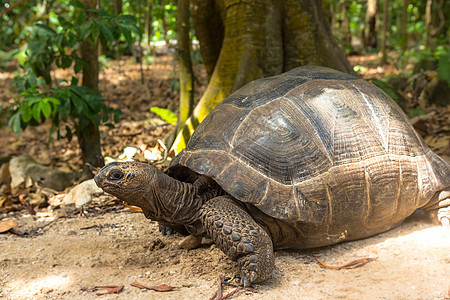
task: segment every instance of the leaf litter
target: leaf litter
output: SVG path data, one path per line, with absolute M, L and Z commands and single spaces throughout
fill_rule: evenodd
M 28 224 L 23 225 L 27 232 L 32 232 L 30 241 L 37 245 L 39 241 L 37 237 L 51 236 L 53 240 L 45 243 L 59 243 L 58 245 L 48 246 L 49 251 L 55 246 L 54 262 L 34 261 L 36 265 L 31 265 L 30 261 L 13 267 L 22 266 L 28 269 L 23 274 L 37 275 L 48 267 L 58 270 L 68 269 L 75 265 L 91 264 L 92 271 L 110 265 L 116 269 L 123 266 L 127 270 L 140 270 L 145 267 L 156 271 L 155 275 L 148 275 L 148 280 L 159 280 L 168 276 L 181 279 L 180 287 L 171 292 L 197 296 L 205 287 L 199 287 L 195 280 L 206 280 L 212 282 L 217 273 L 236 274 L 237 268 L 213 244 L 193 251 L 177 250 L 175 246 L 181 236 L 161 237 L 166 246 L 161 248 L 144 248 L 147 256 L 140 258 L 142 251 L 141 241 L 135 230 L 121 230 L 131 219 L 133 224 L 139 224 L 140 219 L 134 211 L 129 210 L 108 196 L 100 196 L 97 203 L 93 203 L 76 210 L 61 206 L 31 207 L 37 212 L 34 217 L 21 204 L 19 195 L 5 194 L 13 201 L 2 201 L 3 205 L 0 209 L 0 217 L 8 216 L 20 220 L 26 216 Z M 177 92 L 171 90 L 173 63 L 170 58 L 164 57 L 156 64 L 146 71 L 146 84 L 142 85 L 133 72 L 135 65 L 126 63 L 122 65 L 120 74 L 114 68 L 103 70 L 99 84 L 107 104 L 115 108 L 123 108 L 124 113 L 114 129 L 101 127 L 103 155 L 115 158 L 119 157 L 127 146 L 137 149 L 133 159 L 144 161 L 160 160 L 165 157 L 164 139 L 175 127 L 163 121 L 156 115 L 150 111 L 150 107 L 156 106 L 166 108 L 173 112 L 177 112 Z M 81 167 L 81 156 L 76 139 L 69 143 L 64 140 L 53 140 L 47 145 L 48 132 L 51 124 L 45 124 L 38 127 L 29 128 L 18 137 L 10 133 L 6 127 L 0 128 L 0 143 L 6 147 L 0 147 L 0 157 L 28 154 L 40 163 L 69 172 L 79 171 Z M 450 105 L 442 108 L 430 107 L 425 109 L 426 115 L 418 117 L 413 123 L 434 151 L 448 159 L 450 155 L 448 140 Z M 11 87 L 11 79 L 0 81 L 0 104 L 9 102 L 14 96 Z M 156 224 L 143 220 L 141 234 L 145 233 L 145 246 L 152 235 L 159 236 Z M 287 255 L 277 254 L 277 265 L 287 273 L 294 272 L 294 277 L 300 278 L 300 274 L 289 270 L 292 264 L 288 263 L 292 254 Z M 289 287 L 284 286 L 285 279 L 281 280 L 275 271 L 274 277 L 275 282 L 282 282 L 281 286 L 268 282 L 264 293 L 270 295 L 270 289 L 277 290 L 281 288 L 289 292 Z M 196 76 L 204 84 L 197 90 L 196 99 L 198 100 L 206 85 L 206 77 L 203 72 L 196 72 Z M 227 294 L 222 293 L 222 298 L 236 296 L 243 292 L 238 285 Z M 77 254 L 72 258 L 73 248 L 81 246 L 89 250 L 89 255 Z M 66 297 L 77 297 L 68 290 L 58 293 L 58 288 L 51 293 Z M 106 243 L 96 244 L 98 238 L 103 238 L 109 231 L 113 237 Z M 79 240 L 75 246 L 65 239 L 68 236 L 74 238 L 89 237 L 89 240 Z M 14 294 L 15 290 L 11 288 L 11 278 L 0 283 L 9 286 L 8 292 Z M 105 291 L 115 293 L 117 286 L 108 286 Z M 45 221 L 48 226 L 38 224 L 44 219 L 42 212 L 48 213 Z M 58 211 L 68 211 L 64 217 L 57 219 Z M 11 254 L 4 248 L 5 255 L 10 255 L 11 259 L 18 255 L 16 251 Z M 123 273 L 118 277 L 114 277 L 112 268 L 108 278 L 123 278 Z M 23 197 L 24 203 L 30 200 L 29 194 L 24 193 Z M 82 224 L 77 228 L 87 228 L 79 231 L 69 224 Z M 295 265 L 297 269 L 310 265 L 306 264 Z M 117 224 L 107 222 L 118 217 Z M 10 272 L 7 263 L 2 272 Z M 92 281 L 83 268 L 81 273 Z M 319 276 L 313 272 L 307 278 Z M 217 285 L 207 287 L 212 292 Z M 114 251 L 111 255 L 107 253 L 111 247 Z M 176 270 L 181 274 L 173 274 L 171 270 Z M 30 252 L 28 257 L 33 257 L 34 252 Z M 99 253 L 93 258 L 92 252 Z M 346 278 L 351 278 L 351 274 L 346 274 Z M 11 240 L 12 244 L 21 241 Z M 334 250 L 344 246 L 337 245 Z M 65 233 L 61 228 L 68 228 Z M 126 255 L 128 248 L 131 255 Z M 214 298 L 221 296 L 215 293 Z M 31 269 L 38 265 L 39 269 Z M 48 218 L 55 220 L 48 222 Z M 121 236 L 124 231 L 127 235 Z M 93 278 L 98 279 L 96 274 Z

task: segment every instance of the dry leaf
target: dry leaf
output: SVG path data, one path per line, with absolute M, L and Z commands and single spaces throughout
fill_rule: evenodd
M 14 221 L 4 220 L 2 221 L 0 221 L 0 233 L 2 233 L 8 231 L 14 227 L 18 225 L 18 223 Z
M 143 289 L 153 290 L 159 292 L 166 292 L 171 291 L 175 288 L 173 287 L 165 284 L 161 284 L 157 286 L 145 286 L 136 281 L 130 285 L 136 287 Z
M 103 292 L 97 292 L 96 295 L 103 295 L 116 293 L 117 294 L 121 292 L 123 290 L 124 286 L 123 285 L 119 286 L 95 286 L 94 289 L 97 290 L 107 290 Z
M 333 269 L 353 269 L 359 267 L 360 267 L 371 261 L 375 261 L 378 257 L 374 258 L 366 258 L 354 260 L 350 262 L 340 266 L 330 266 L 325 264 L 319 259 L 317 259 L 317 260 L 321 266 L 326 268 Z

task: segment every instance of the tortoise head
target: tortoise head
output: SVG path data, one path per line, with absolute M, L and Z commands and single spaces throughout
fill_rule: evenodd
M 136 205 L 135 201 L 139 201 L 139 195 L 144 194 L 151 186 L 157 176 L 158 170 L 154 167 L 147 164 L 136 162 L 113 162 L 101 169 L 96 175 L 94 179 L 98 187 L 102 188 L 105 192 L 109 193 L 130 204 Z

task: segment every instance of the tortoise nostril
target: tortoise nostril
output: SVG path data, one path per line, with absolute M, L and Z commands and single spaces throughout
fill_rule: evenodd
M 118 180 L 124 177 L 124 175 L 122 171 L 117 169 L 113 169 L 108 175 L 108 179 L 111 180 Z

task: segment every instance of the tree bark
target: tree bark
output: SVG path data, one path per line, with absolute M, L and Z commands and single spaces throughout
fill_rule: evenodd
M 365 47 L 369 47 L 373 49 L 376 49 L 378 44 L 377 41 L 377 30 L 376 30 L 378 14 L 378 0 L 368 0 L 368 5 L 366 15 L 366 23 L 368 30 L 368 31 L 365 36 L 367 37 Z
M 122 0 L 115 0 L 113 1 L 114 5 L 114 14 L 117 15 L 121 14 L 123 10 L 123 7 Z
M 152 4 L 151 0 L 147 0 L 146 2 L 145 17 L 145 29 L 144 31 L 146 39 L 147 44 L 150 45 L 151 39 L 152 30 L 151 17 L 152 17 L 151 12 Z
M 407 31 L 407 20 L 409 0 L 403 0 L 403 4 L 401 22 L 401 33 L 402 37 L 401 44 L 401 48 L 403 53 L 406 51 L 407 47 L 408 38 Z
M 346 72 L 352 72 L 350 65 L 332 37 L 329 25 L 326 23 L 320 0 L 249 0 L 245 1 L 233 0 L 191 0 L 194 25 L 199 39 L 206 70 L 210 77 L 208 87 L 193 112 L 191 118 L 187 121 L 182 133 L 178 135 L 172 149 L 177 153 L 186 146 L 187 139 L 193 131 L 198 123 L 202 121 L 211 110 L 230 94 L 247 83 L 259 78 L 276 75 L 301 65 L 319 65 L 328 66 Z
M 427 0 L 426 4 L 425 19 L 425 49 L 430 49 L 431 43 L 431 12 L 432 0 Z
M 349 7 L 350 5 L 349 0 L 343 0 L 339 5 L 339 28 L 340 40 L 341 42 L 344 46 L 346 50 L 350 50 L 351 52 L 352 46 L 352 38 L 350 26 L 350 20 Z M 364 35 L 364 30 L 362 30 L 362 38 L 363 42 L 365 40 Z
M 221 50 L 224 37 L 224 27 L 221 18 L 221 13 L 218 6 L 216 5 L 215 1 L 211 1 L 191 0 L 191 9 L 194 27 L 195 27 L 200 46 L 200 50 L 207 75 L 208 81 L 209 82 L 211 78 Z
M 84 171 L 88 177 L 93 177 L 92 171 L 90 166 L 95 167 L 100 167 L 104 166 L 104 160 L 101 151 L 100 136 L 98 126 L 97 126 L 85 117 L 80 119 L 80 124 L 84 123 L 87 125 L 80 132 L 78 135 L 79 144 L 81 149 L 84 167 Z M 98 38 L 95 42 L 88 39 L 81 44 L 81 57 L 86 63 L 82 71 L 82 85 L 93 90 L 98 90 L 99 74 L 98 49 Z M 88 20 L 94 17 L 89 10 L 90 9 L 98 8 L 98 0 L 82 0 L 86 8 L 86 18 Z
M 191 41 L 189 33 L 190 28 L 189 19 L 189 0 L 177 0 L 177 50 L 179 66 L 179 75 L 180 87 L 179 112 L 178 123 L 176 133 L 177 133 L 183 128 L 185 123 L 192 113 L 193 109 L 194 95 L 194 85 L 192 64 L 190 55 L 191 49 Z
M 387 62 L 387 45 L 386 47 L 387 39 L 386 39 L 388 24 L 388 20 L 389 0 L 385 0 L 383 4 L 383 22 L 382 33 L 381 48 L 382 58 L 382 62 L 385 63 Z

